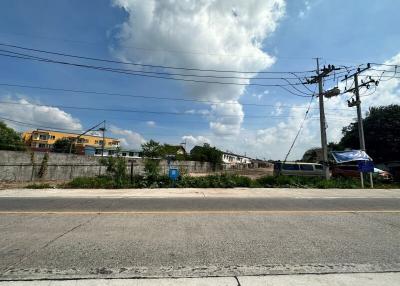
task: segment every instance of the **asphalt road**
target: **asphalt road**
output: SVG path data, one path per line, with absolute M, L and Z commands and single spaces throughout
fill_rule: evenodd
M 341 211 L 400 211 L 400 198 L 14 198 L 0 198 L 0 213 L 17 212 L 177 212 L 232 211 Z
M 400 200 L 379 198 L 362 199 L 358 198 L 313 199 L 269 198 L 176 198 L 172 199 L 146 198 L 101 199 L 97 198 L 0 198 L 0 280 L 12 279 L 94 277 L 184 277 L 303 273 L 371 272 L 400 271 Z

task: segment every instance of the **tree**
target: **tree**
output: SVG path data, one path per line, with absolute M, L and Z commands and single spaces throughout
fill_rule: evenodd
M 203 146 L 195 146 L 190 152 L 190 156 L 191 160 L 205 162 L 209 162 L 213 164 L 214 168 L 222 163 L 222 151 L 216 148 L 217 147 L 212 147 L 208 144 L 206 143 L 205 142 Z
M 57 139 L 53 145 L 53 151 L 59 153 L 69 153 L 70 148 L 72 143 L 71 139 L 65 138 L 61 138 L 63 139 Z M 75 153 L 75 147 L 76 146 L 72 145 L 72 153 Z
M 390 106 L 372 107 L 370 108 L 365 119 L 363 119 L 363 123 L 367 152 L 373 159 L 376 163 L 391 161 L 399 161 L 400 159 L 400 109 L 400 105 L 388 105 Z M 357 123 L 352 123 L 348 126 L 343 128 L 342 132 L 343 136 L 339 144 L 343 148 L 360 149 Z
M 20 136 L 16 131 L 11 128 L 7 127 L 8 126 L 4 123 L 0 121 L 0 150 L 5 150 L 22 151 L 26 150 L 26 147 L 22 140 Z
M 125 178 L 126 174 L 126 162 L 124 158 L 118 156 L 116 157 L 112 157 L 110 156 L 106 158 L 101 158 L 100 161 L 101 164 L 107 167 L 106 172 L 111 175 L 113 179 L 117 186 L 122 186 L 123 180 Z
M 154 179 L 159 175 L 160 169 L 159 165 L 160 161 L 160 157 L 162 156 L 162 145 L 158 144 L 160 143 L 153 140 L 151 140 L 148 142 L 141 144 L 143 155 L 145 157 L 144 162 L 145 167 L 144 165 L 145 172 L 148 177 L 152 179 Z
M 319 147 L 313 147 L 315 148 L 308 149 L 304 154 L 301 161 L 304 162 L 314 163 L 323 160 L 322 155 L 322 149 Z
M 153 141 L 155 140 L 151 140 L 148 142 L 144 143 L 141 145 L 143 154 L 144 157 L 151 158 L 160 158 L 162 155 L 162 147 L 159 142 Z
M 183 151 L 182 146 L 178 145 L 173 145 L 165 144 L 161 146 L 161 150 L 160 152 L 163 158 L 167 158 L 165 157 L 169 155 L 174 155 L 176 160 L 185 160 L 186 158 L 186 152 L 183 152 L 183 155 L 181 151 Z

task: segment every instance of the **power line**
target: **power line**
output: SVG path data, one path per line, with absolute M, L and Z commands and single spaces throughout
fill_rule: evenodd
M 35 57 L 25 56 L 19 56 L 4 54 L 0 54 L 0 56 L 22 59 L 27 60 L 32 60 L 42 62 L 59 64 L 92 69 L 117 73 L 130 75 L 144 77 L 164 79 L 169 80 L 189 82 L 200 83 L 214 84 L 227 85 L 250 86 L 276 87 L 281 88 L 294 95 L 301 97 L 311 97 L 309 96 L 295 93 L 289 90 L 286 86 L 291 86 L 297 84 L 270 84 L 248 83 L 239 83 L 229 82 L 211 81 L 199 80 L 176 78 L 172 77 L 168 77 L 138 73 L 130 72 L 126 72 L 116 69 L 111 68 L 88 65 L 72 63 L 68 62 L 56 61 L 49 59 Z
M 193 68 L 181 67 L 177 67 L 161 65 L 143 64 L 131 62 L 123 61 L 119 61 L 99 58 L 83 56 L 74 55 L 66 53 L 50 51 L 46 50 L 30 48 L 21 46 L 2 43 L 0 43 L 0 46 L 4 46 L 19 49 L 30 51 L 55 55 L 74 58 L 97 61 L 112 63 L 116 63 L 126 65 L 130 65 L 155 68 L 171 69 L 182 70 L 195 71 L 208 72 L 227 73 L 231 73 L 254 74 L 276 74 L 299 73 L 310 73 L 315 71 L 254 71 L 247 71 L 229 70 L 207 69 Z
M 306 109 L 307 107 L 288 105 L 260 104 L 262 103 L 246 103 L 226 101 L 212 101 L 197 99 L 191 99 L 171 97 L 146 96 L 142 95 L 136 95 L 123 93 L 105 92 L 85 90 L 58 88 L 49 87 L 17 84 L 7 83 L 0 83 L 0 86 L 13 87 L 32 89 L 44 90 L 53 91 L 58 91 L 71 93 L 101 95 L 118 96 L 122 97 L 135 98 L 139 98 L 155 100 L 179 101 L 188 102 L 194 102 L 212 104 L 239 104 L 245 106 L 273 107 L 277 108 Z M 338 110 L 349 111 L 348 109 L 331 108 L 326 110 Z M 317 108 L 310 108 L 313 109 L 319 109 Z

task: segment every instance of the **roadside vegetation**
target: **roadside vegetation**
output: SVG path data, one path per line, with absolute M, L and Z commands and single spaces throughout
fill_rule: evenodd
M 141 176 L 140 175 L 134 176 L 132 180 L 126 176 L 120 181 L 116 181 L 110 176 L 101 176 L 90 178 L 76 178 L 69 182 L 58 186 L 64 188 L 122 188 L 233 188 L 237 187 L 260 188 L 319 188 L 323 189 L 332 188 L 360 188 L 360 184 L 359 180 L 350 178 L 344 179 L 345 178 L 332 179 L 328 181 L 321 178 L 309 177 L 283 176 L 267 176 L 256 179 L 252 179 L 248 177 L 229 174 L 222 174 L 218 175 L 212 175 L 200 177 L 183 176 L 175 182 L 171 180 L 166 176 L 149 177 L 145 175 Z M 374 188 L 399 188 L 400 184 L 375 182 Z M 369 188 L 368 183 L 365 188 Z

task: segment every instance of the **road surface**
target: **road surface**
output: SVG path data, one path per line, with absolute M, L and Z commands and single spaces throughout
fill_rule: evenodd
M 8 197 L 0 197 L 0 280 L 23 279 L 61 278 L 181 277 L 232 276 L 271 274 L 370 272 L 396 272 L 400 270 L 400 197 L 305 197 L 261 197 L 257 198 L 239 197 L 146 198 L 46 197 Z

